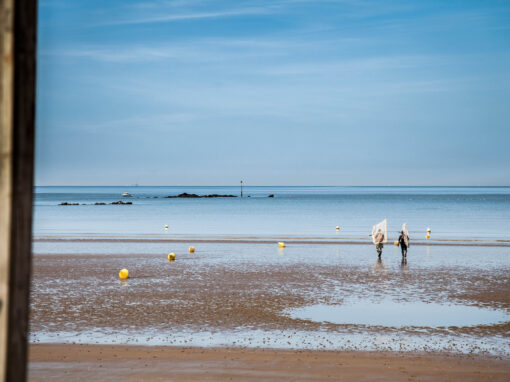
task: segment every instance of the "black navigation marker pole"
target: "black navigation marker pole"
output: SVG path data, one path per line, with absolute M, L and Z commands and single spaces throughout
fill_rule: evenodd
M 241 189 L 241 199 L 243 196 L 243 182 L 241 179 L 240 183 L 241 187 L 240 185 Z

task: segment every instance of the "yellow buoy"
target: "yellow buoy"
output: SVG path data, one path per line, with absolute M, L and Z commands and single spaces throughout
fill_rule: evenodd
M 168 225 L 167 224 L 163 227 L 166 229 L 168 229 Z
M 338 226 L 336 226 L 336 230 L 339 231 L 340 229 L 340 227 Z
M 426 239 L 429 239 L 430 238 L 430 234 L 427 234 L 426 237 Z
M 174 253 L 170 253 L 168 256 L 168 260 L 170 261 L 174 261 L 176 256 L 175 255 Z
M 398 246 L 399 244 L 399 242 L 398 241 L 394 241 L 394 246 Z
M 285 247 L 285 243 L 283 242 L 278 242 L 278 244 L 280 248 L 284 248 Z
M 196 252 L 195 251 L 195 247 L 191 246 L 189 248 L 189 252 L 192 253 Z
M 123 269 L 121 270 L 120 270 L 119 274 L 119 278 L 123 280 L 128 278 L 129 274 L 129 271 L 127 269 Z

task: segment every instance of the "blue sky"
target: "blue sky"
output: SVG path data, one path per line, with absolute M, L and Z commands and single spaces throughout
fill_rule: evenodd
M 237 185 L 241 178 L 249 185 L 510 185 L 510 1 L 375 1 L 333 0 L 215 1 L 39 0 L 36 185 Z

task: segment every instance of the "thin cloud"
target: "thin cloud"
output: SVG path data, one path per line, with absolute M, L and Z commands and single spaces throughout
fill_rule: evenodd
M 296 63 L 290 64 L 276 65 L 272 67 L 259 69 L 258 73 L 262 74 L 279 76 L 292 75 L 322 74 L 329 75 L 335 72 L 353 72 L 376 71 L 398 69 L 408 69 L 419 68 L 429 66 L 439 66 L 447 64 L 449 61 L 446 57 L 438 56 L 378 56 L 374 57 L 366 57 L 358 59 L 338 59 L 332 62 L 325 63 L 323 62 L 315 62 L 302 64 Z
M 191 47 L 181 44 L 167 45 L 151 47 L 135 46 L 113 47 L 90 47 L 74 48 L 54 50 L 48 50 L 40 52 L 41 57 L 51 56 L 86 59 L 96 61 L 110 63 L 129 63 L 152 62 L 164 61 L 200 63 L 209 62 L 223 62 L 230 60 L 249 59 L 247 58 L 270 56 L 270 57 L 283 56 L 285 53 L 275 47 L 260 45 L 261 49 L 250 49 L 250 46 L 236 45 L 235 44 L 229 46 L 225 45 L 221 47 L 215 46 L 211 43 L 208 44 L 204 43 Z
M 365 40 L 357 38 L 345 38 L 325 39 L 321 41 L 288 39 L 283 38 L 279 39 L 269 38 L 270 39 L 206 38 L 192 41 L 157 44 L 89 45 L 83 46 L 74 45 L 66 48 L 41 50 L 38 54 L 42 57 L 58 57 L 81 58 L 95 61 L 116 63 L 121 62 L 131 63 L 165 61 L 169 60 L 181 62 L 223 62 L 227 60 L 237 60 L 266 57 L 302 56 L 304 52 L 317 52 L 335 46 L 349 47 L 359 43 L 367 44 Z
M 139 17 L 121 20 L 113 20 L 100 25 L 132 25 L 141 24 L 160 23 L 181 21 L 190 20 L 224 18 L 253 15 L 260 15 L 273 13 L 272 8 L 249 7 L 243 8 L 231 10 L 225 10 L 217 11 L 176 14 L 156 15 L 143 16 Z
M 189 123 L 197 119 L 196 114 L 179 112 L 172 114 L 151 115 L 133 116 L 126 118 L 95 122 L 75 122 L 71 124 L 62 122 L 58 124 L 57 128 L 63 128 L 77 131 L 78 130 L 85 131 L 89 133 L 96 133 L 100 134 L 105 132 L 126 134 L 143 127 L 144 131 L 149 130 L 153 132 L 158 131 L 178 130 L 183 128 L 182 126 L 189 128 Z

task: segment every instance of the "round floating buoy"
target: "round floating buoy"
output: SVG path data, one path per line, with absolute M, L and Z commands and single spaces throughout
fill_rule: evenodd
M 340 229 L 340 227 L 338 226 L 336 226 L 336 230 L 339 231 Z
M 285 247 L 285 243 L 283 242 L 278 242 L 278 244 L 280 248 L 284 248 Z
M 429 239 L 430 238 L 430 234 L 427 234 L 426 237 L 426 239 Z
M 121 270 L 120 270 L 119 274 L 119 278 L 123 280 L 128 278 L 129 274 L 129 271 L 127 269 L 123 269 Z
M 399 242 L 398 241 L 394 241 L 394 246 L 398 246 L 399 244 Z
M 174 261 L 176 257 L 174 253 L 170 253 L 168 256 L 168 261 Z
M 189 253 L 194 253 L 195 251 L 195 247 L 191 246 L 189 248 Z
M 167 224 L 163 227 L 166 229 L 168 229 L 168 225 Z

